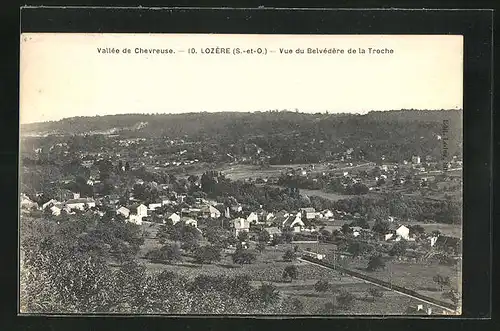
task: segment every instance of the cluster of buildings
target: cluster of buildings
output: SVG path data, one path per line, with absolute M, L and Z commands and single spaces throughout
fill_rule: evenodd
M 79 193 L 74 193 L 73 198 L 67 200 L 61 201 L 56 200 L 58 199 L 51 199 L 40 206 L 24 194 L 21 194 L 20 203 L 21 211 L 24 212 L 31 210 L 39 210 L 50 211 L 52 215 L 59 216 L 64 211 L 69 214 L 75 214 L 76 211 L 84 211 L 84 210 L 96 207 L 96 203 L 94 199 L 90 198 L 81 198 Z

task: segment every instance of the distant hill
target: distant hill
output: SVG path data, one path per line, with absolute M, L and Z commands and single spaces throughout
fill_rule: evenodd
M 135 114 L 69 118 L 58 121 L 23 125 L 21 129 L 24 136 L 39 132 L 68 135 L 95 134 L 118 134 L 122 137 L 165 138 L 181 138 L 193 141 L 200 141 L 235 155 L 246 155 L 250 145 L 257 146 L 272 157 L 269 162 L 276 164 L 314 162 L 334 153 L 340 153 L 351 147 L 355 147 L 357 153 L 370 160 L 407 160 L 413 155 L 431 156 L 435 159 L 442 158 L 442 138 L 447 138 L 449 155 L 461 155 L 462 147 L 462 110 L 397 110 L 393 111 L 374 111 L 363 115 L 353 114 L 302 113 L 298 112 L 280 111 L 245 113 L 237 112 L 168 114 Z M 447 131 L 442 131 L 446 125 Z
M 353 119 L 372 122 L 386 121 L 393 122 L 441 122 L 445 119 L 453 120 L 453 125 L 461 127 L 462 117 L 462 110 L 395 110 L 391 111 L 373 111 L 364 115 L 356 114 L 334 114 L 318 113 L 314 114 L 286 111 L 256 112 L 252 113 L 233 112 L 166 114 L 126 114 L 86 117 L 74 117 L 55 121 L 25 124 L 21 125 L 22 134 L 33 133 L 50 132 L 64 134 L 78 134 L 94 132 L 105 133 L 120 131 L 148 131 L 153 134 L 165 134 L 171 136 L 178 136 L 215 132 L 232 127 L 248 131 L 265 133 L 269 130 L 280 130 L 293 128 L 297 126 L 311 127 L 319 122 L 330 123 Z

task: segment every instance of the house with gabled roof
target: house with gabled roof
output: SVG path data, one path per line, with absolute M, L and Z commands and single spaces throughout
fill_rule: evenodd
M 290 215 L 283 221 L 282 226 L 282 228 L 288 228 L 286 227 L 292 228 L 294 232 L 300 232 L 305 225 L 303 221 L 301 219 L 301 213 L 298 213 L 294 215 Z
M 42 205 L 42 209 L 46 210 L 45 209 L 50 207 L 58 203 L 60 203 L 60 202 L 54 199 L 51 199 Z
M 253 212 L 251 212 L 246 218 L 246 220 L 250 223 L 257 223 L 259 220 L 257 213 Z
M 148 209 L 144 204 L 140 203 L 135 203 L 128 208 L 130 211 L 130 213 L 136 215 L 140 217 L 146 217 L 148 216 L 147 211 Z
M 221 213 L 218 209 L 211 205 L 206 205 L 201 208 L 201 212 L 205 217 L 216 218 L 217 218 L 221 217 Z
M 123 206 L 122 206 L 116 210 L 116 213 L 121 215 L 125 217 L 126 218 L 128 218 L 130 214 L 130 210 L 127 208 Z
M 178 223 L 181 219 L 181 217 L 176 213 L 172 213 L 166 218 L 169 219 L 170 219 L 174 225 Z

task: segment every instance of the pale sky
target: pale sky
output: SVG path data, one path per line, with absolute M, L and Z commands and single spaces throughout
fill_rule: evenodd
M 441 109 L 462 108 L 463 86 L 463 36 L 371 35 L 216 35 L 204 34 L 21 34 L 20 82 L 20 123 L 27 123 L 62 119 L 67 117 L 133 113 L 164 113 L 234 111 L 264 111 L 274 109 L 298 110 L 302 112 L 349 112 L 363 113 L 373 110 L 408 109 Z M 267 55 L 201 54 L 201 49 L 217 46 L 228 48 L 267 48 Z M 135 47 L 164 49 L 172 48 L 176 54 L 134 54 Z M 344 49 L 345 54 L 307 54 L 307 48 L 331 48 Z M 368 47 L 394 49 L 394 54 L 368 54 Z M 119 48 L 120 54 L 99 54 L 98 48 Z M 366 48 L 366 54 L 347 54 L 349 48 Z M 293 49 L 293 54 L 280 54 L 279 48 Z M 131 48 L 131 54 L 121 54 L 125 47 Z M 300 47 L 305 50 L 305 54 L 296 54 L 295 50 Z M 188 48 L 194 48 L 198 54 L 188 54 Z

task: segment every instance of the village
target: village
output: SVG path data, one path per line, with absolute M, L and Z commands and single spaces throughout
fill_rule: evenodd
M 207 172 L 202 175 L 179 176 L 167 184 L 135 177 L 139 170 L 145 172 L 143 164 L 131 166 L 128 161 L 111 162 L 101 159 L 90 161 L 83 156 L 80 167 L 91 170 L 89 178 L 72 180 L 80 182 L 73 190 L 59 187 L 50 199 L 46 196 L 30 197 L 22 192 L 20 203 L 22 217 L 36 217 L 44 214 L 57 223 L 90 213 L 101 219 L 109 218 L 140 226 L 146 239 L 139 253 L 141 259 L 154 269 L 187 269 L 177 262 L 200 263 L 196 249 L 217 245 L 222 255 L 202 262 L 210 264 L 220 261 L 243 265 L 261 265 L 268 269 L 269 258 L 261 258 L 265 251 L 279 253 L 278 261 L 292 261 L 304 265 L 306 257 L 329 262 L 368 275 L 408 288 L 440 300 L 445 296 L 450 303 L 458 302 L 459 285 L 457 272 L 461 262 L 461 238 L 442 231 L 433 223 L 426 224 L 383 213 L 371 217 L 347 209 L 326 208 L 317 210 L 310 201 L 300 208 L 286 209 L 266 209 L 263 205 L 239 200 L 232 196 L 214 196 L 207 187 L 220 181 L 232 181 L 219 172 Z M 386 180 L 396 187 L 401 187 L 407 179 L 412 186 L 406 185 L 407 191 L 419 190 L 435 178 L 419 175 L 422 171 L 420 158 L 414 157 L 410 164 L 399 165 L 413 170 L 416 177 L 408 176 L 398 182 L 397 165 L 380 165 L 362 163 L 359 170 L 350 162 L 343 163 L 349 170 L 325 167 L 342 179 L 343 187 L 364 183 L 366 193 L 390 189 L 389 184 L 382 185 Z M 241 178 L 235 182 L 244 185 L 287 187 L 291 195 L 300 193 L 300 184 L 292 188 L 283 179 L 302 178 L 317 183 L 318 167 L 311 166 L 284 168 L 268 177 L 256 179 Z M 179 238 L 183 258 L 172 259 L 165 252 L 168 244 L 176 245 L 171 232 L 175 227 L 184 234 L 193 229 L 199 234 Z M 426 308 L 417 300 L 406 306 L 407 310 L 423 314 L 441 313 L 441 308 L 431 305 Z M 117 173 L 122 183 L 109 194 L 102 193 L 104 182 Z M 419 268 L 427 275 L 413 282 L 404 277 L 407 269 L 415 273 L 416 279 L 421 276 Z M 65 179 L 60 185 L 66 188 L 71 181 Z M 326 173 L 321 171 L 319 178 L 325 177 Z M 434 283 L 438 285 L 433 289 L 428 285 Z M 289 256 L 282 260 L 281 253 Z
M 78 130 L 72 121 L 68 134 L 56 128 L 39 135 L 28 133 L 22 137 L 20 198 L 21 256 L 33 256 L 28 268 L 41 268 L 26 275 L 50 275 L 45 270 L 52 267 L 53 277 L 62 277 L 59 262 L 39 265 L 40 260 L 67 261 L 70 271 L 77 262 L 89 269 L 81 275 L 108 275 L 110 282 L 132 282 L 136 288 L 113 285 L 92 293 L 114 299 L 112 306 L 117 311 L 131 312 L 140 302 L 139 312 L 265 314 L 346 315 L 429 315 L 458 314 L 461 308 L 462 222 L 462 154 L 457 146 L 449 145 L 448 157 L 442 158 L 440 147 L 443 138 L 439 121 L 398 124 L 399 118 L 387 121 L 386 117 L 409 116 L 412 111 L 376 114 L 364 121 L 355 116 L 349 117 L 311 114 L 306 121 L 301 113 L 271 111 L 258 114 L 187 114 L 176 117 L 161 115 L 118 115 L 122 123 L 109 116 L 108 123 L 82 121 Z M 166 290 L 164 276 L 175 293 L 182 293 L 185 306 L 174 308 L 173 303 L 163 297 L 152 307 L 145 304 Z M 26 293 L 34 292 L 53 278 L 25 281 Z M 397 130 L 402 138 L 387 143 L 387 130 Z M 133 298 L 143 290 L 148 300 L 131 299 L 124 308 L 121 298 Z M 221 285 L 237 282 L 244 292 Z M 297 130 L 288 131 L 287 121 L 295 121 Z M 337 132 L 333 135 L 329 127 L 338 121 Z M 64 294 L 69 283 L 55 292 Z M 160 287 L 142 287 L 149 281 Z M 32 306 L 35 310 L 51 300 Z M 88 259 L 97 264 L 92 267 L 87 264 Z M 367 131 L 357 130 L 363 124 Z M 71 309 L 60 305 L 57 309 Z

